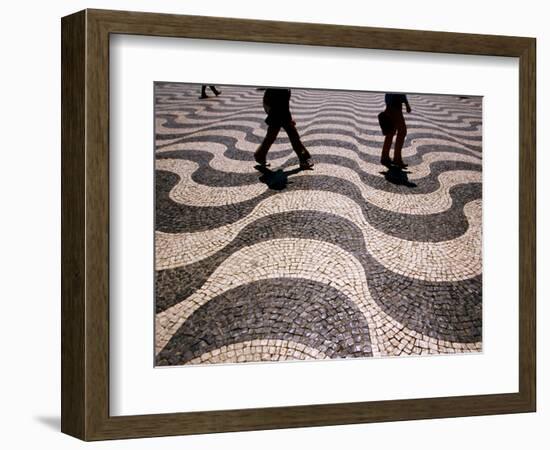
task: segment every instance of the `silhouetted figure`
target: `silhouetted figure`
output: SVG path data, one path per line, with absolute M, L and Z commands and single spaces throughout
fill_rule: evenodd
M 288 136 L 293 149 L 297 155 L 299 160 L 301 169 L 311 169 L 313 165 L 310 154 L 301 141 L 295 123 L 292 118 L 289 105 L 291 93 L 290 89 L 276 88 L 267 88 L 264 93 L 263 102 L 264 109 L 267 114 L 265 121 L 268 126 L 266 136 L 254 154 L 255 161 L 261 166 L 266 166 L 266 160 L 267 154 L 282 127 Z
M 207 85 L 202 85 L 201 88 L 201 96 L 198 98 L 203 99 L 208 98 L 208 96 L 206 93 L 206 91 Z M 217 90 L 217 89 L 214 85 L 210 85 L 208 86 L 212 91 L 216 96 L 217 96 L 221 94 L 221 91 Z
M 388 167 L 392 164 L 389 154 L 393 139 L 397 133 L 394 150 L 393 164 L 400 168 L 404 168 L 408 166 L 403 162 L 401 153 L 405 138 L 407 133 L 407 129 L 401 106 L 405 104 L 407 113 L 411 113 L 411 109 L 405 94 L 399 94 L 387 93 L 385 96 L 386 109 L 378 116 L 381 128 L 385 137 L 381 158 L 381 164 Z

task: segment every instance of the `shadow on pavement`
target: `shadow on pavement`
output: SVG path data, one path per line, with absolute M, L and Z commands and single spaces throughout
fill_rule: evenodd
M 284 170 L 280 169 L 273 171 L 268 168 L 264 166 L 258 165 L 254 167 L 263 174 L 259 179 L 261 182 L 267 185 L 269 189 L 276 190 L 284 190 L 287 186 L 289 182 L 288 179 L 289 176 L 298 173 L 303 169 L 298 168 L 300 167 L 290 170 Z
M 398 167 L 394 166 L 390 166 L 387 171 L 379 172 L 384 175 L 385 179 L 389 182 L 395 185 L 400 185 L 405 186 L 411 188 L 417 187 L 417 184 L 413 183 L 408 180 L 408 173 L 410 172 L 405 171 Z

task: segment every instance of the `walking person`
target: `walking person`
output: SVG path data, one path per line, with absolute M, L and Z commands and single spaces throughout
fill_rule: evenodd
M 206 91 L 207 85 L 202 85 L 201 88 L 201 96 L 198 98 L 203 99 L 208 98 L 208 96 L 206 93 Z M 222 93 L 213 85 L 210 85 L 208 86 L 216 96 L 218 96 Z
M 310 154 L 301 141 L 299 134 L 296 128 L 296 124 L 292 117 L 289 106 L 291 93 L 290 89 L 280 88 L 269 88 L 264 91 L 263 102 L 264 109 L 267 114 L 265 121 L 268 126 L 266 136 L 254 154 L 255 161 L 261 166 L 267 166 L 266 158 L 269 150 L 276 139 L 281 128 L 283 128 L 287 134 L 293 149 L 299 158 L 300 169 L 310 169 L 314 166 Z
M 402 109 L 404 103 L 407 113 L 411 113 L 411 108 L 405 94 L 386 93 L 385 98 L 386 108 L 378 117 L 385 138 L 382 151 L 381 160 L 381 164 L 387 167 L 393 165 L 402 169 L 409 166 L 403 162 L 402 155 L 402 149 L 407 132 L 407 129 Z M 395 144 L 393 162 L 389 155 L 393 139 L 397 133 Z

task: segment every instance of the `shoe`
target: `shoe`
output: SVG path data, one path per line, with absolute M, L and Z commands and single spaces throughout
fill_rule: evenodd
M 392 162 L 390 158 L 382 158 L 380 162 L 382 165 L 388 168 L 391 166 Z
M 200 99 L 204 99 L 209 98 L 208 95 L 202 95 L 198 98 Z
M 314 167 L 314 163 L 309 159 L 305 159 L 307 160 L 300 161 L 300 166 L 299 164 L 300 169 L 304 170 L 308 170 L 313 168 Z
M 401 169 L 407 168 L 408 166 L 408 164 L 406 164 L 402 161 L 397 161 L 399 162 L 394 161 L 393 164 L 395 166 Z
M 221 93 L 221 91 L 217 90 L 216 91 L 212 91 L 214 92 L 215 96 L 219 96 Z
M 259 166 L 266 167 L 270 165 L 266 162 L 266 159 L 262 159 L 257 157 L 255 153 L 254 155 L 254 159 Z

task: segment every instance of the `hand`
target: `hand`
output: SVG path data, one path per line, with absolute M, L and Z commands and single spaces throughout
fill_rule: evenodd
M 291 124 L 294 128 L 296 126 L 296 122 L 293 120 L 291 120 Z
M 411 113 L 411 107 L 408 105 L 406 105 L 406 109 L 407 113 Z

